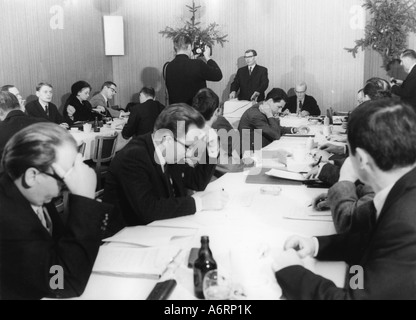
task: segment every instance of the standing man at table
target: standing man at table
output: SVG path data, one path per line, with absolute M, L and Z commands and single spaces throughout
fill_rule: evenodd
M 96 175 L 94 171 L 82 162 L 82 157 L 78 155 L 75 141 L 66 130 L 53 123 L 39 123 L 26 128 L 15 135 L 6 146 L 1 164 L 5 171 L 0 177 L 0 299 L 17 299 L 67 298 L 79 296 L 83 293 L 91 273 L 106 227 L 111 206 L 95 201 Z M 69 215 L 65 224 L 51 201 L 59 195 L 64 187 L 70 191 L 68 210 Z
M 287 299 L 358 299 L 363 300 L 416 299 L 416 217 L 415 213 L 416 201 L 416 123 L 416 112 L 410 107 L 395 100 L 387 99 L 371 102 L 354 110 L 349 120 L 348 140 L 352 164 L 359 179 L 373 188 L 375 195 L 373 202 L 374 211 L 368 220 L 370 226 L 368 232 L 352 233 L 308 239 L 299 237 L 289 238 L 283 248 L 287 250 L 275 259 L 273 266 L 276 277 Z M 301 259 L 308 256 L 327 261 L 345 261 L 354 268 L 349 274 L 345 288 L 337 288 L 334 283 L 305 269 Z
M 312 116 L 319 116 L 321 113 L 320 109 L 315 98 L 311 96 L 306 94 L 307 90 L 307 83 L 303 82 L 297 85 L 296 85 L 295 89 L 296 95 L 289 98 L 287 104 L 283 110 L 286 114 L 291 113 L 298 114 L 303 117 Z
M 401 54 L 401 64 L 404 68 L 408 75 L 405 81 L 394 79 L 391 80 L 391 86 L 392 84 L 391 92 L 401 98 L 403 102 L 407 103 L 413 107 L 416 111 L 416 51 L 408 49 Z
M 125 226 L 145 225 L 154 221 L 190 215 L 203 210 L 221 210 L 227 202 L 227 197 L 225 191 L 200 192 L 190 196 L 187 190 L 201 191 L 205 190 L 214 172 L 216 164 L 219 150 L 216 136 L 209 140 L 205 127 L 205 121 L 201 114 L 186 104 L 175 104 L 165 109 L 156 120 L 154 132 L 134 138 L 125 148 L 118 153 L 112 161 L 106 180 L 104 195 L 104 201 L 115 205 L 115 213 L 121 220 L 112 222 L 113 231 Z M 194 159 L 195 150 L 201 151 L 201 163 L 188 163 L 188 159 Z
M 206 81 L 213 81 L 217 82 L 221 80 L 223 76 L 221 70 L 216 62 L 211 58 L 211 49 L 209 46 L 205 46 L 203 56 L 196 59 L 191 59 L 192 51 L 192 40 L 187 36 L 181 36 L 174 40 L 174 47 L 176 54 L 176 56 L 174 60 L 170 62 L 166 68 L 166 82 L 169 98 L 169 104 L 184 103 L 191 105 L 193 98 L 200 89 L 207 87 Z
M 69 126 L 65 121 L 63 117 L 59 112 L 55 104 L 52 103 L 53 92 L 53 88 L 51 84 L 40 82 L 36 87 L 36 95 L 38 98 L 38 100 L 33 101 L 26 105 L 26 113 L 30 116 L 34 117 L 41 118 L 59 125 L 60 125 L 68 130 Z
M 244 57 L 247 64 L 247 66 L 239 69 L 235 78 L 230 88 L 230 99 L 234 99 L 238 97 L 239 100 L 255 101 L 260 102 L 265 99 L 265 92 L 269 85 L 268 72 L 267 68 L 257 65 L 257 52 L 254 50 L 247 50 Z
M 105 117 L 118 118 L 120 114 L 120 112 L 111 108 L 110 103 L 109 101 L 113 99 L 113 98 L 117 93 L 117 86 L 114 82 L 108 81 L 107 81 L 102 85 L 101 89 L 100 93 L 99 93 L 95 95 L 90 99 L 90 103 L 93 109 L 97 109 L 97 107 L 103 107 L 105 110 Z

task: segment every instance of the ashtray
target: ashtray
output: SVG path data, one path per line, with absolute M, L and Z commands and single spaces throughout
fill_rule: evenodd
M 274 186 L 265 186 L 260 188 L 260 193 L 264 195 L 269 195 L 276 196 L 280 195 L 280 194 L 282 190 L 280 187 Z

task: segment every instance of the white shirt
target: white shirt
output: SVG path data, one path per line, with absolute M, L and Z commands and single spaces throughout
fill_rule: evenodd
M 378 219 L 383 208 L 387 198 L 391 190 L 394 186 L 396 184 L 393 184 L 385 188 L 376 194 L 373 200 L 377 213 L 377 219 Z
M 49 226 L 49 229 L 48 226 L 48 221 L 47 223 L 48 219 L 50 224 L 51 224 L 51 220 L 48 213 L 47 212 L 46 208 L 45 208 L 42 206 L 37 206 L 31 205 L 31 206 L 34 211 L 34 212 L 42 224 L 44 228 L 48 230 L 48 232 L 52 233 L 52 225 Z M 38 213 L 41 211 L 43 213 Z
M 254 66 L 248 66 L 249 72 L 249 74 L 251 74 L 256 66 L 256 64 L 252 65 Z
M 46 107 L 50 106 L 49 105 L 48 103 L 43 102 L 39 100 L 40 105 L 41 105 L 45 112 L 46 112 Z

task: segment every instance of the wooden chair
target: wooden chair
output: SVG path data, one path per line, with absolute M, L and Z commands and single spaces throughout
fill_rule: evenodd
M 102 190 L 102 179 L 106 174 L 109 168 L 109 163 L 113 158 L 115 154 L 116 148 L 116 144 L 118 136 L 117 132 L 112 136 L 99 136 L 95 137 L 95 145 L 91 160 L 95 163 L 95 170 L 97 174 L 97 190 Z M 102 165 L 106 163 L 108 165 Z

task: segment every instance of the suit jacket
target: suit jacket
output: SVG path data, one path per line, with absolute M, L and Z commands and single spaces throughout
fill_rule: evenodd
M 398 181 L 389 194 L 377 220 L 374 215 L 372 221 L 371 232 L 319 237 L 319 252 L 317 259 L 327 261 L 346 261 L 349 265 L 362 267 L 364 271 L 364 290 L 354 290 L 349 288 L 349 278 L 346 282 L 346 288 L 337 288 L 333 282 L 316 275 L 302 267 L 298 266 L 289 267 L 277 272 L 276 276 L 285 296 L 290 299 L 373 299 L 377 300 L 386 299 L 416 299 L 416 217 L 415 213 L 416 199 L 416 170 L 413 170 Z M 348 275 L 352 278 L 357 273 Z
M 175 191 L 175 195 L 172 194 L 171 184 L 162 170 L 161 165 L 157 164 L 155 158 L 155 147 L 150 133 L 135 138 L 122 150 L 113 159 L 107 176 L 103 201 L 115 205 L 115 215 L 123 218 L 124 224 L 128 226 L 145 225 L 157 220 L 161 220 L 194 214 L 196 210 L 195 200 L 187 194 L 189 188 L 196 191 L 203 191 L 210 181 L 215 169 L 215 165 L 197 165 L 194 169 L 184 164 L 168 165 L 169 170 Z
M 170 104 L 179 103 L 186 103 L 192 107 L 192 100 L 199 90 L 207 87 L 206 81 L 220 81 L 223 76 L 221 70 L 215 61 L 211 59 L 206 63 L 200 59 L 191 59 L 186 55 L 181 54 L 176 56 L 174 60 L 169 63 L 166 69 L 166 84 L 168 91 Z
M 250 101 L 252 96 L 256 91 L 260 93 L 260 95 L 257 100 L 259 102 L 265 100 L 265 92 L 269 85 L 268 72 L 267 68 L 257 65 L 256 65 L 252 72 L 250 76 L 248 66 L 238 69 L 237 73 L 234 80 L 231 85 L 230 90 L 231 92 L 235 91 L 236 92 L 240 91 L 238 95 L 238 100 L 245 100 Z
M 38 100 L 30 102 L 25 108 L 26 108 L 26 113 L 30 116 L 38 118 L 42 118 L 49 121 L 57 124 L 61 124 L 65 122 L 63 117 L 59 112 L 57 108 L 53 103 L 49 103 L 49 116 L 48 116 Z
M 33 124 L 41 122 L 45 122 L 46 120 L 39 118 L 35 118 L 27 115 L 19 110 L 13 110 L 7 115 L 4 121 L 0 122 L 0 161 L 2 157 L 3 150 L 7 143 L 12 137 L 15 134 L 21 130 Z
M 106 111 L 105 117 L 111 117 L 111 118 L 115 117 L 119 117 L 120 112 L 116 110 L 112 110 L 110 106 L 110 104 L 108 100 L 106 101 L 104 97 L 101 93 L 98 93 L 89 100 L 91 101 L 89 101 L 93 109 L 97 108 L 99 106 L 105 107 Z
M 100 246 L 104 227 L 105 214 L 110 213 L 111 207 L 86 198 L 71 195 L 69 201 L 70 216 L 65 226 L 54 206 L 50 204 L 46 206 L 53 224 L 52 237 L 43 226 L 27 200 L 23 196 L 8 175 L 4 174 L 0 176 L 0 299 L 40 299 L 45 297 L 60 298 L 66 298 L 78 296 L 82 294 L 87 283 Z M 56 274 L 50 274 L 51 266 L 62 266 L 64 273 L 64 289 L 51 290 L 50 285 L 50 278 Z
M 65 104 L 63 113 L 64 115 L 65 122 L 71 125 L 75 123 L 81 121 L 83 122 L 94 121 L 96 117 L 99 120 L 103 119 L 101 115 L 92 111 L 92 107 L 89 101 L 84 101 L 81 103 L 79 99 L 75 96 L 71 95 L 67 100 Z M 67 110 L 69 105 L 73 106 L 76 111 L 73 116 L 74 117 L 73 121 L 69 116 Z
M 143 135 L 147 133 L 153 132 L 155 122 L 157 118 L 163 110 L 165 108 L 160 102 L 152 100 L 148 100 L 142 104 L 138 104 L 130 108 L 131 112 L 127 123 L 123 129 L 122 134 L 125 139 L 131 138 L 132 136 L 136 136 Z
M 392 93 L 398 96 L 402 99 L 403 102 L 407 103 L 413 107 L 416 111 L 416 65 L 409 74 L 401 86 L 394 85 L 391 90 Z
M 321 114 L 321 112 L 316 100 L 312 96 L 306 95 L 305 98 L 301 111 L 307 111 L 312 116 L 317 116 Z M 285 107 L 284 107 L 282 111 L 288 110 L 292 113 L 296 113 L 297 109 L 297 96 L 293 96 L 289 98 L 287 103 Z
M 340 181 L 331 187 L 328 192 L 328 199 L 335 227 L 337 233 L 362 232 L 369 232 L 369 220 L 374 213 L 374 205 L 372 201 L 375 194 L 371 187 L 360 183 L 356 184 L 348 181 Z
M 283 134 L 291 133 L 291 128 L 280 126 L 280 120 L 275 118 L 268 118 L 259 110 L 260 104 L 256 104 L 247 110 L 243 115 L 240 120 L 238 128 L 242 142 L 241 154 L 242 156 L 246 150 L 257 150 L 270 144 L 274 141 L 280 139 Z M 261 136 L 254 130 L 261 130 Z M 261 145 L 257 145 L 257 141 L 261 141 Z

